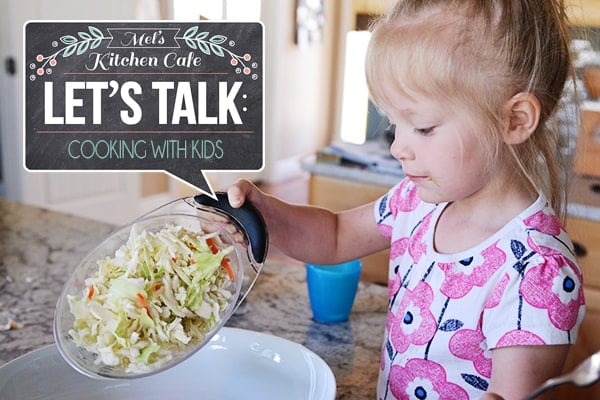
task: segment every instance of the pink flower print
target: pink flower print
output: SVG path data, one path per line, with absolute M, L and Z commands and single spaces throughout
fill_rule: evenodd
M 392 314 L 391 318 L 388 316 L 390 323 L 389 328 L 391 341 L 396 351 L 401 353 L 407 350 L 411 344 L 422 345 L 428 342 L 433 336 L 437 329 L 437 324 L 435 318 L 429 309 L 433 298 L 433 292 L 430 286 L 426 282 L 419 281 L 414 290 L 407 290 L 403 297 L 396 314 Z
M 429 213 L 421 222 L 421 223 L 416 229 L 414 233 L 411 237 L 408 244 L 408 251 L 414 262 L 414 263 L 418 263 L 422 255 L 426 253 L 427 248 L 427 244 L 423 239 L 425 234 L 428 230 L 432 217 L 432 213 Z
M 462 359 L 469 360 L 473 362 L 474 367 L 478 373 L 487 378 L 491 377 L 492 362 L 491 358 L 491 354 L 487 347 L 485 336 L 483 334 L 480 330 L 462 329 L 454 333 L 449 342 L 449 348 L 452 354 Z
M 584 299 L 581 273 L 576 265 L 569 259 L 560 253 L 551 249 L 539 246 L 538 249 L 546 253 L 541 263 L 527 270 L 524 276 L 521 286 L 521 292 L 524 299 L 527 303 L 537 308 L 546 309 L 551 323 L 558 328 L 566 331 L 572 329 L 576 324 L 581 306 L 584 304 Z
M 392 242 L 390 252 L 390 259 L 394 260 L 401 256 L 405 254 L 408 248 L 409 242 L 409 238 L 407 237 L 403 237 Z
M 379 225 L 378 223 L 378 228 L 381 234 L 385 237 L 389 239 L 392 237 L 393 227 L 390 225 L 382 223 L 380 223 Z
M 389 204 L 390 210 L 394 216 L 397 216 L 399 212 L 406 212 L 414 210 L 418 205 L 420 200 L 418 197 L 416 187 L 409 179 L 405 179 L 400 184 L 391 197 Z
M 542 211 L 538 211 L 538 212 L 524 220 L 525 225 L 534 229 L 540 232 L 551 235 L 559 235 L 561 231 L 562 226 L 560 221 L 556 215 L 550 214 L 546 214 Z
M 393 326 L 395 322 L 394 315 L 390 310 L 388 310 L 386 320 L 386 328 L 388 332 L 391 332 L 392 326 Z
M 486 301 L 485 306 L 486 309 L 490 309 L 498 306 L 506 288 L 510 280 L 509 274 L 505 274 L 501 280 L 493 289 Z
M 400 289 L 402 285 L 403 280 L 401 275 L 400 273 L 396 273 L 393 279 L 388 282 L 388 301 L 391 301 L 393 297 L 397 294 Z
M 482 287 L 502 264 L 506 261 L 506 254 L 496 246 L 497 242 L 482 251 L 480 260 L 475 259 L 463 260 L 459 262 L 447 263 L 438 263 L 439 268 L 445 272 L 445 278 L 440 289 L 443 294 L 451 298 L 462 298 L 475 286 Z M 479 265 L 475 264 L 479 261 Z
M 544 340 L 537 335 L 531 332 L 524 330 L 513 330 L 504 334 L 499 340 L 495 347 L 505 347 L 521 345 L 541 345 L 545 344 Z
M 429 360 L 419 359 L 410 359 L 404 368 L 398 365 L 392 366 L 389 379 L 391 392 L 398 399 L 424 399 L 457 400 L 468 399 L 468 394 L 463 388 L 456 384 L 447 381 L 447 377 L 445 369 L 439 364 Z

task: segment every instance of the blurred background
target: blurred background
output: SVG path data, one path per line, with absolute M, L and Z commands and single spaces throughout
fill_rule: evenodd
M 82 173 L 78 172 L 45 173 L 26 171 L 23 167 L 23 25 L 27 20 L 172 20 L 183 21 L 206 20 L 261 21 L 265 28 L 265 168 L 258 173 L 208 172 L 207 177 L 216 191 L 223 188 L 240 176 L 267 184 L 279 184 L 312 173 L 315 166 L 306 160 L 315 157 L 320 161 L 347 161 L 396 175 L 401 174 L 394 160 L 389 159 L 387 121 L 369 104 L 363 70 L 364 51 L 369 38 L 368 27 L 371 21 L 388 10 L 394 0 L 108 0 L 101 2 L 89 0 L 1 0 L 0 6 L 0 197 L 113 223 L 121 224 L 166 201 L 195 192 L 192 187 L 163 172 Z M 596 27 L 600 27 L 600 2 L 596 0 L 571 0 L 570 12 L 575 35 L 582 38 L 576 47 L 583 55 L 581 64 L 599 63 L 595 59 Z M 578 127 L 576 115 L 567 107 L 563 117 L 565 129 L 572 139 L 570 152 L 574 151 Z M 398 180 L 392 175 L 391 182 Z

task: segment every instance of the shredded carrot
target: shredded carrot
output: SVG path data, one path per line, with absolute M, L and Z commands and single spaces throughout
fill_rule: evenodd
M 225 257 L 226 258 L 223 258 L 221 262 L 221 266 L 225 269 L 230 279 L 234 279 L 234 274 L 232 269 L 229 263 L 229 258 Z
M 150 311 L 145 297 L 140 293 L 136 293 L 136 295 L 141 307 L 143 307 L 148 315 L 150 314 Z
M 234 279 L 234 275 L 233 270 L 229 264 L 229 260 L 226 256 L 225 258 L 223 258 L 221 262 L 221 266 L 225 269 L 230 279 Z M 210 249 L 213 254 L 217 254 L 219 250 L 213 238 L 207 238 L 206 242 Z
M 87 296 L 89 300 L 90 299 L 93 297 L 95 290 L 93 285 L 90 285 Z
M 213 238 L 209 238 L 205 240 L 210 249 L 213 254 L 215 254 L 218 252 L 218 248 Z

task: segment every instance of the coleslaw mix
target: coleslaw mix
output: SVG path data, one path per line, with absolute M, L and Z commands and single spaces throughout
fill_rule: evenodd
M 139 231 L 134 224 L 127 242 L 117 250 L 113 257 L 97 260 L 98 269 L 93 275 L 85 280 L 85 288 L 80 296 L 68 296 L 70 309 L 75 318 L 74 326 L 69 333 L 77 345 L 97 354 L 96 362 L 133 372 L 143 372 L 155 368 L 173 357 L 173 353 L 194 342 L 200 341 L 221 321 L 221 312 L 226 309 L 234 293 L 233 274 L 227 255 L 233 251 L 233 246 L 225 245 L 216 233 L 193 232 L 181 226 L 169 225 L 155 233 L 144 230 Z

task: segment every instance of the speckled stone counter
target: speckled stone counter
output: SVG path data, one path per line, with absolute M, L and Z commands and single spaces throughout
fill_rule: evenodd
M 52 327 L 54 307 L 64 283 L 77 263 L 114 228 L 110 225 L 15 203 L 0 199 L 0 365 L 28 352 L 53 342 Z M 361 282 L 349 322 L 327 325 L 312 321 L 305 282 L 305 271 L 301 264 L 288 261 L 280 257 L 269 257 L 254 287 L 234 316 L 228 321 L 227 326 L 236 327 L 273 334 L 301 344 L 313 351 L 326 361 L 337 379 L 337 399 L 371 399 L 375 397 L 375 388 L 379 365 L 379 357 L 386 313 L 386 287 Z
M 0 200 L 0 363 L 6 362 L 29 351 L 53 342 L 52 332 L 53 310 L 64 283 L 79 260 L 105 236 L 113 229 L 111 226 L 62 214 Z

